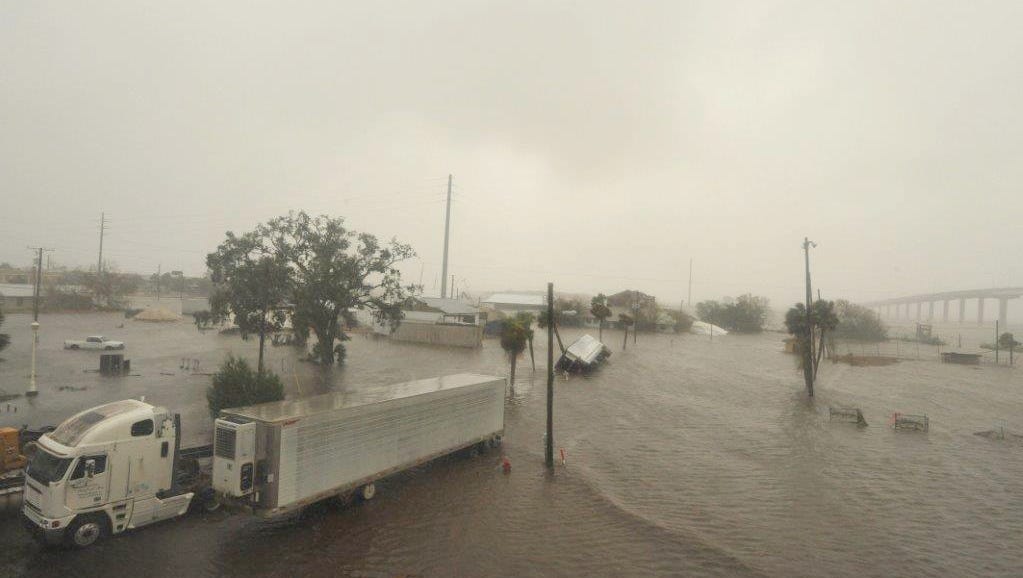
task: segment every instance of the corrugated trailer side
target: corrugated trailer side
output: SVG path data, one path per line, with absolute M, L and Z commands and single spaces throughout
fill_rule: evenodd
M 216 437 L 234 440 L 234 432 L 252 439 L 256 448 L 251 458 L 243 458 L 241 450 L 224 453 L 221 469 L 226 473 L 222 482 L 214 476 L 214 488 L 229 500 L 262 515 L 276 515 L 334 495 L 355 490 L 375 480 L 475 444 L 493 441 L 503 435 L 505 378 L 470 374 L 460 374 L 393 385 L 382 395 L 380 390 L 328 394 L 225 411 L 217 422 Z M 246 496 L 237 480 L 230 482 L 244 468 L 256 467 L 255 479 Z M 237 460 L 229 460 L 226 453 L 238 454 Z
M 387 474 L 403 470 L 490 438 L 503 431 L 504 379 L 453 389 L 447 389 L 356 407 L 320 413 L 281 427 L 276 499 L 271 509 L 282 508 L 361 485 Z

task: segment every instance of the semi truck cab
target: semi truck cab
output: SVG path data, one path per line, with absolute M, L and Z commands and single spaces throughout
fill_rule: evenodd
M 123 400 L 99 406 L 76 414 L 39 439 L 26 471 L 22 513 L 25 525 L 36 536 L 51 544 L 61 543 L 74 548 L 86 548 L 103 537 L 182 515 L 187 510 L 195 493 L 177 490 L 174 478 L 179 447 L 180 420 L 165 409 L 137 400 Z

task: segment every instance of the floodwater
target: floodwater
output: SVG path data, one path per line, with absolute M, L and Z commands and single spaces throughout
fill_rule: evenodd
M 31 541 L 11 515 L 0 519 L 0 575 L 289 576 L 1018 576 L 1023 568 L 1023 444 L 973 435 L 996 427 L 1023 434 L 1023 370 L 989 364 L 973 367 L 940 364 L 936 349 L 902 344 L 903 361 L 887 367 L 822 366 L 817 399 L 806 400 L 792 357 L 780 352 L 782 335 L 734 336 L 641 336 L 623 352 L 620 331 L 604 333 L 614 353 L 606 367 L 592 377 L 558 378 L 555 385 L 555 443 L 567 459 L 550 475 L 543 469 L 545 339 L 538 339 L 535 375 L 525 354 L 506 405 L 506 440 L 502 449 L 475 459 L 447 458 L 380 483 L 375 500 L 351 507 L 313 506 L 300 515 L 270 522 L 224 512 L 192 515 L 115 538 L 84 552 L 46 551 Z M 185 445 L 207 443 L 211 423 L 203 399 L 210 377 L 181 369 L 182 358 L 197 359 L 199 373 L 212 371 L 228 350 L 254 359 L 257 342 L 197 331 L 189 324 L 149 325 L 99 314 L 43 316 L 39 360 L 40 396 L 0 403 L 0 425 L 53 423 L 82 408 L 107 401 L 140 396 L 182 413 Z M 357 335 L 348 344 L 348 365 L 329 372 L 296 360 L 291 348 L 269 348 L 269 365 L 286 380 L 289 397 L 343 389 L 376 388 L 398 381 L 463 371 L 507 374 L 507 362 L 496 340 L 475 351 L 398 344 Z M 83 370 L 98 368 L 98 353 L 61 351 L 60 341 L 95 333 L 126 341 L 135 376 L 108 379 Z M 28 379 L 28 317 L 10 314 L 3 329 L 15 339 L 0 364 L 0 389 L 19 393 Z M 895 432 L 886 425 L 892 411 L 929 415 L 929 433 Z M 870 426 L 828 422 L 828 405 L 859 406 Z M 502 453 L 513 463 L 510 475 L 500 471 Z

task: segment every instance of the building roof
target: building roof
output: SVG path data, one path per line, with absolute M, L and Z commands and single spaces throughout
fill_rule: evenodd
M 486 299 L 482 300 L 483 303 L 506 305 L 535 306 L 543 307 L 545 300 L 543 294 L 509 293 L 497 293 L 493 294 Z
M 0 296 L 9 297 L 34 297 L 34 286 L 31 284 L 22 284 L 0 283 Z
M 441 311 L 447 315 L 474 315 L 478 313 L 478 308 L 458 300 L 453 299 L 430 297 L 418 297 L 417 299 L 430 307 Z
M 369 388 L 350 391 L 335 392 L 302 398 L 265 403 L 251 406 L 221 410 L 221 416 L 236 416 L 266 422 L 276 422 L 301 418 L 321 413 L 421 395 L 439 391 L 478 386 L 485 384 L 505 381 L 505 377 L 464 373 L 430 378 L 395 384 L 378 388 Z
M 435 324 L 441 322 L 444 314 L 439 312 L 409 311 L 403 311 L 402 323 L 424 323 Z

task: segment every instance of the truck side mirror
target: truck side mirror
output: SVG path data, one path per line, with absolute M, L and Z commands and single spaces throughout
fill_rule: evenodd
M 87 478 L 94 478 L 96 464 L 94 459 L 87 459 L 85 465 L 85 473 Z

